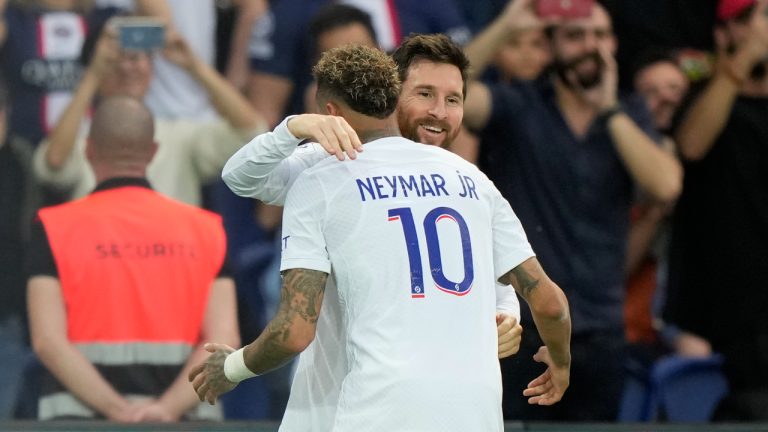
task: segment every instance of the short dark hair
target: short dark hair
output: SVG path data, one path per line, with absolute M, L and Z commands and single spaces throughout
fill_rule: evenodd
M 642 70 L 656 63 L 669 63 L 675 66 L 683 72 L 675 55 L 676 51 L 669 49 L 656 47 L 652 47 L 640 52 L 630 66 L 632 80 L 634 81 Z
M 313 17 L 309 25 L 309 36 L 312 49 L 313 55 L 318 56 L 321 54 L 318 50 L 318 41 L 321 35 L 327 32 L 354 24 L 361 24 L 368 32 L 373 40 L 376 41 L 376 34 L 369 14 L 355 7 L 343 4 L 331 3 L 321 8 Z
M 447 36 L 443 34 L 432 34 L 428 35 L 412 34 L 406 38 L 402 42 L 393 53 L 392 57 L 397 65 L 400 78 L 401 81 L 406 82 L 408 71 L 412 63 L 421 60 L 425 60 L 437 63 L 443 63 L 456 66 L 460 71 L 463 82 L 463 96 L 466 97 L 466 89 L 470 64 L 461 47 Z
M 341 100 L 356 112 L 372 117 L 382 119 L 387 117 L 394 112 L 401 88 L 397 67 L 390 57 L 378 49 L 359 45 L 347 45 L 342 47 L 334 48 L 324 53 L 318 63 L 314 66 L 313 71 L 318 87 L 318 97 L 322 96 L 334 98 Z

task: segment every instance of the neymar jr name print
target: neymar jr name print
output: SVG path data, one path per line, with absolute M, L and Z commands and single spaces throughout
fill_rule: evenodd
M 383 175 L 356 179 L 356 183 L 362 201 L 402 197 L 429 197 L 450 196 L 454 194 L 460 197 L 478 199 L 475 182 L 470 176 L 464 175 L 457 171 L 456 177 L 447 180 L 440 174 Z

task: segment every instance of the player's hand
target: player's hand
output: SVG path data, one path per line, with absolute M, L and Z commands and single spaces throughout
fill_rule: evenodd
M 235 351 L 235 349 L 224 344 L 208 343 L 203 347 L 208 351 L 212 353 L 205 362 L 193 368 L 189 373 L 188 378 L 201 401 L 206 401 L 213 406 L 219 396 L 233 389 L 237 384 L 230 381 L 226 377 L 224 373 L 224 361 L 229 354 Z
M 560 401 L 569 385 L 570 373 L 570 364 L 566 366 L 559 366 L 554 363 L 546 346 L 542 346 L 533 357 L 534 361 L 546 363 L 548 366 L 547 370 L 541 375 L 529 383 L 527 388 L 523 391 L 523 395 L 529 398 L 528 403 L 534 405 L 552 405 Z
M 523 331 L 522 326 L 518 323 L 516 318 L 510 315 L 503 313 L 497 313 L 496 317 L 498 340 L 498 358 L 500 359 L 508 357 L 518 352 L 520 347 L 522 331 Z
M 345 160 L 344 152 L 351 159 L 355 159 L 358 152 L 363 152 L 363 146 L 357 134 L 347 122 L 344 118 L 337 116 L 314 114 L 302 114 L 290 119 L 287 124 L 289 130 L 295 137 L 303 139 L 310 139 L 321 145 L 329 154 L 334 155 L 341 161 Z

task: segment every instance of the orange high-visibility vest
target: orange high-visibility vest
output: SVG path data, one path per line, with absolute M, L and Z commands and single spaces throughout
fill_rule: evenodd
M 74 202 L 41 210 L 39 214 L 46 231 L 57 268 L 67 311 L 68 336 L 72 342 L 100 341 L 175 341 L 193 344 L 197 342 L 210 286 L 221 268 L 225 254 L 226 240 L 219 216 L 169 199 L 147 188 L 130 186 L 101 191 Z
M 225 258 L 226 240 L 220 217 L 210 212 L 172 200 L 144 187 L 126 186 L 96 192 L 80 200 L 40 210 L 39 215 L 46 232 L 57 268 L 66 310 L 68 339 L 94 364 L 120 382 L 127 380 L 125 391 L 135 394 L 156 395 L 171 383 L 199 338 L 211 284 L 217 276 Z M 72 415 L 76 409 L 69 403 L 48 408 L 52 415 Z M 44 397 L 65 390 L 57 386 L 43 391 Z M 163 382 L 135 382 L 151 380 Z

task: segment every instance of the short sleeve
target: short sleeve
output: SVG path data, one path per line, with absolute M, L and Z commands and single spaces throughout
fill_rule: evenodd
M 520 304 L 514 288 L 509 285 L 503 285 L 497 282 L 495 283 L 496 294 L 496 309 L 497 311 L 506 313 L 516 318 L 519 322 L 521 317 L 520 312 Z
M 27 277 L 42 276 L 47 276 L 58 277 L 58 271 L 49 241 L 44 226 L 39 218 L 34 221 L 32 227 L 27 259 Z
M 495 279 L 499 278 L 529 258 L 535 256 L 520 221 L 515 214 L 507 200 L 494 188 L 493 205 L 493 250 Z
M 324 190 L 315 176 L 303 172 L 290 190 L 286 199 L 283 217 L 282 248 L 281 271 L 294 268 L 302 268 L 330 273 L 331 265 L 322 228 L 326 213 L 326 203 Z

